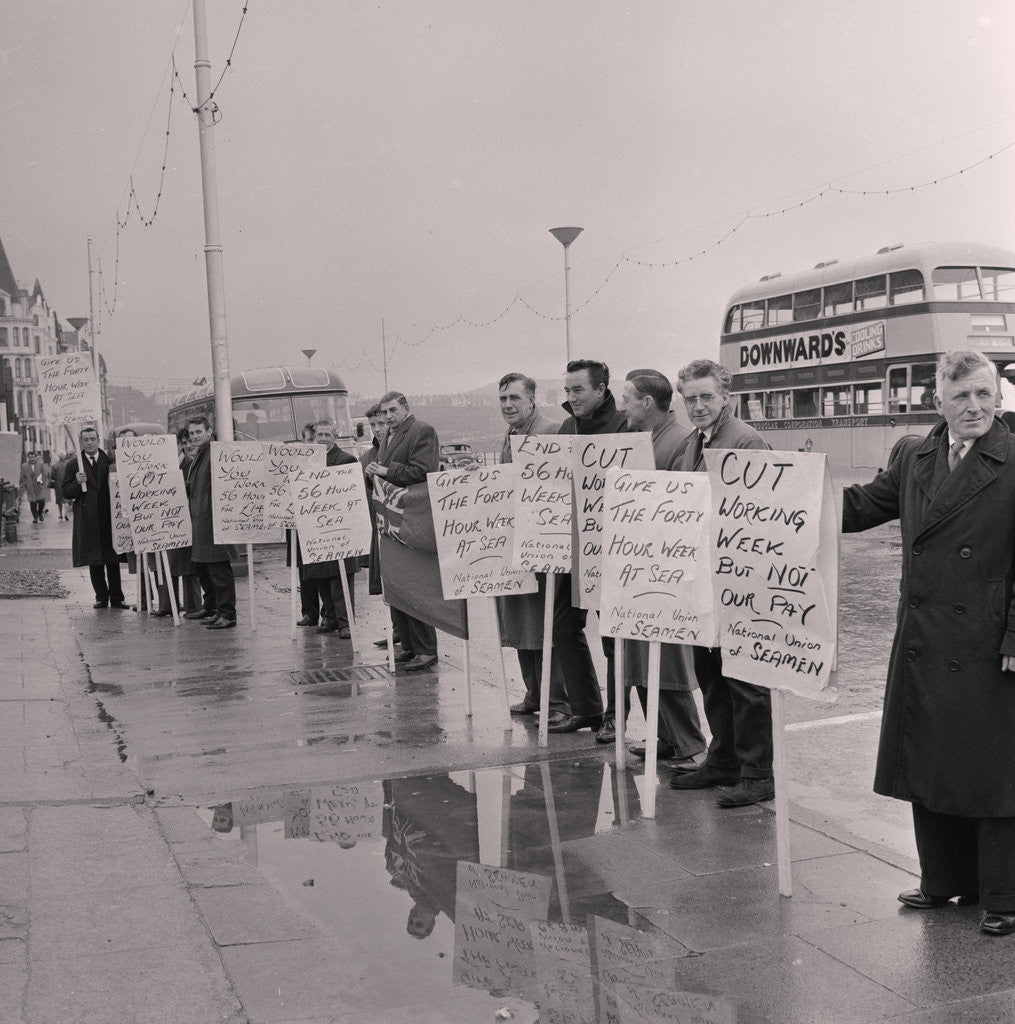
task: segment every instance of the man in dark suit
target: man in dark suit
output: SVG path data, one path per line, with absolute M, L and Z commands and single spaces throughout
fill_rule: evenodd
M 1015 765 L 1010 744 L 1015 728 L 1015 610 L 1012 600 L 1015 575 L 1015 438 L 995 415 L 998 370 L 979 350 L 945 352 L 938 363 L 934 401 L 943 418 L 925 438 L 905 438 L 897 459 L 871 482 L 844 490 L 843 531 L 855 532 L 897 519 L 901 526 L 903 564 L 897 625 L 888 673 L 874 787 L 876 793 L 911 802 L 921 871 L 920 887 L 898 895 L 903 905 L 920 910 L 947 907 L 953 898 L 982 907 L 981 931 L 992 936 L 1015 933 Z
M 341 575 L 342 566 L 339 560 L 312 563 L 303 562 L 303 581 L 317 581 L 323 608 L 322 621 L 317 631 L 321 633 L 337 632 L 340 639 L 351 639 L 349 611 L 346 607 Z M 340 448 L 336 443 L 337 431 L 334 423 L 325 418 L 315 423 L 315 442 L 327 445 L 326 466 L 336 466 L 358 462 L 356 457 Z M 359 564 L 358 556 L 343 560 L 348 580 L 353 615 L 355 611 L 355 599 L 352 574 L 358 572 Z
M 377 478 L 402 487 L 425 482 L 427 473 L 437 471 L 439 462 L 439 440 L 433 427 L 416 419 L 410 412 L 407 398 L 400 392 L 390 391 L 381 397 L 379 404 L 388 426 L 388 433 L 379 451 L 377 459 L 366 466 L 365 471 L 370 480 Z M 392 606 L 391 615 L 394 629 L 404 650 L 394 658 L 408 671 L 424 671 L 437 663 L 436 631 L 434 627 Z
M 712 736 L 704 764 L 699 769 L 683 773 L 679 769 L 669 782 L 674 789 L 701 789 L 727 785 L 733 788 L 718 797 L 717 805 L 726 808 L 752 805 L 775 797 L 772 770 L 773 751 L 770 692 L 765 688 L 724 676 L 721 648 L 693 647 L 694 669 L 701 692 L 705 713 Z M 693 360 L 679 372 L 677 387 L 684 402 L 693 429 L 676 454 L 671 467 L 675 471 L 704 471 L 703 447 L 727 449 L 770 449 L 759 433 L 733 415 L 730 392 L 731 371 L 710 359 Z
M 95 595 L 94 608 L 130 609 L 124 600 L 118 556 L 112 546 L 112 517 L 108 479 L 112 460 L 99 447 L 99 436 L 95 427 L 84 427 L 79 434 L 81 469 L 76 460 L 68 460 L 62 482 L 62 491 L 65 498 L 73 503 L 73 525 L 72 558 L 74 567 L 88 566 Z
M 214 593 L 214 604 L 217 614 L 214 618 L 206 618 L 203 624 L 210 629 L 236 628 L 236 596 L 234 575 L 231 563 L 232 547 L 214 543 L 211 480 L 210 443 L 212 439 L 210 421 L 204 415 L 187 420 L 190 439 L 196 445 L 193 460 L 186 475 L 186 484 L 190 507 L 193 540 L 190 563 L 195 567 L 204 587 L 209 585 Z

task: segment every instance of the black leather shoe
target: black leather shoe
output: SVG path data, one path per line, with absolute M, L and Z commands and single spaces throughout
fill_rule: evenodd
M 220 617 L 209 625 L 208 629 L 227 629 L 236 628 L 236 620 L 223 617 Z
M 614 718 L 608 717 L 604 717 L 602 724 L 596 732 L 596 742 L 606 744 L 615 742 L 616 738 L 616 731 Z
M 93 608 L 98 609 L 103 609 L 108 607 L 108 601 L 98 601 L 98 600 L 93 603 Z
M 548 731 L 557 733 L 572 732 L 587 728 L 597 732 L 603 724 L 603 715 L 572 715 L 564 718 L 562 722 L 555 725 L 548 722 Z
M 396 664 L 403 664 L 412 661 L 415 657 L 415 652 L 403 651 L 394 655 L 394 660 Z
M 196 611 L 192 611 L 184 613 L 184 618 L 193 620 L 210 619 L 218 618 L 218 613 L 214 610 L 203 609 Z
M 403 665 L 404 670 L 410 672 L 421 672 L 429 670 L 437 664 L 438 657 L 435 653 L 434 655 L 419 655 L 414 657 Z
M 351 629 L 347 626 L 339 628 L 338 633 L 339 639 L 343 639 L 347 640 L 351 639 Z
M 316 632 L 321 633 L 326 633 L 337 632 L 339 629 L 337 623 L 331 622 L 326 622 L 317 627 Z
M 659 743 L 657 746 L 657 752 L 656 756 L 658 760 L 668 760 L 675 757 L 676 752 L 674 747 L 667 744 Z M 630 754 L 637 759 L 644 760 L 647 755 L 647 748 L 643 745 L 637 745 L 630 748 Z
M 925 893 L 921 888 L 901 892 L 896 899 L 906 906 L 915 909 L 935 909 L 948 905 L 952 898 Z M 958 905 L 962 906 L 975 905 L 978 901 L 978 894 L 964 894 L 957 897 Z
M 160 609 L 151 613 L 151 617 L 166 617 L 172 615 L 172 611 L 167 609 L 166 610 Z
M 381 640 L 373 642 L 374 646 L 380 649 L 386 649 L 388 646 L 388 642 L 386 638 Z
M 510 706 L 509 710 L 511 715 L 516 716 L 535 715 L 538 711 L 537 707 L 532 706 L 524 700 L 516 704 Z
M 704 756 L 700 754 L 672 760 L 671 760 L 668 766 L 673 770 L 675 774 L 684 774 L 694 772 L 700 769 L 704 763 Z
M 112 609 L 123 610 L 131 610 L 131 605 L 122 601 L 117 602 L 110 602 L 110 606 Z
M 318 620 L 304 614 L 297 622 L 296 625 L 300 627 L 313 627 L 318 625 Z
M 716 801 L 717 807 L 728 808 L 747 806 L 774 799 L 775 794 L 774 779 L 742 778 L 732 789 L 718 797 Z
M 722 785 L 735 785 L 741 781 L 738 773 L 719 769 L 706 764 L 696 771 L 685 773 L 674 774 L 669 783 L 670 787 L 676 789 L 704 789 Z
M 1015 914 L 987 912 L 981 922 L 980 929 L 983 933 L 996 936 L 1002 936 L 1012 934 L 1015 930 Z
M 551 711 L 548 716 L 547 721 L 548 729 L 553 730 L 554 726 L 558 726 L 563 723 L 569 720 L 570 716 L 560 711 Z

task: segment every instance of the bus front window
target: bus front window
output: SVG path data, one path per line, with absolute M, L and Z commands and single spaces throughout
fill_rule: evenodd
M 270 441 L 279 442 L 293 439 L 293 430 L 291 404 L 289 398 L 250 398 L 234 400 L 233 404 L 234 432 L 235 439 L 239 441 Z
M 293 403 L 297 425 L 301 428 L 304 424 L 315 422 L 320 419 L 328 419 L 335 423 L 339 444 L 344 439 L 348 441 L 353 438 L 354 432 L 347 395 L 331 393 L 331 394 L 299 395 L 293 396 Z

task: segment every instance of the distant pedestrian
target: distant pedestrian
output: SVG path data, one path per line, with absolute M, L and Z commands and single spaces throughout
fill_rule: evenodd
M 65 514 L 65 502 L 62 489 L 62 482 L 69 456 L 65 453 L 60 455 L 52 467 L 51 478 L 51 483 L 54 493 L 54 501 L 57 507 L 59 520 L 64 521 L 70 519 L 70 508 L 68 504 L 66 517 Z
M 196 567 L 203 584 L 214 593 L 216 616 L 205 618 L 204 625 L 211 629 L 227 629 L 236 627 L 236 604 L 235 581 L 231 562 L 232 550 L 231 546 L 215 544 L 213 529 L 210 445 L 212 438 L 210 422 L 206 416 L 197 416 L 187 420 L 189 436 L 196 447 L 186 478 L 192 524 L 192 536 L 191 565 Z
M 33 518 L 33 523 L 38 524 L 42 522 L 44 516 L 49 487 L 49 472 L 44 464 L 40 454 L 33 452 L 22 466 L 21 471 L 21 484 L 22 492 L 29 504 Z
M 109 488 L 109 474 L 112 461 L 99 447 L 99 436 L 95 427 L 85 427 L 80 431 L 81 469 L 76 458 L 67 461 L 62 482 L 63 497 L 73 503 L 72 559 L 75 567 L 88 566 L 95 595 L 94 608 L 130 609 L 124 601 L 119 561 L 112 542 L 112 518 Z

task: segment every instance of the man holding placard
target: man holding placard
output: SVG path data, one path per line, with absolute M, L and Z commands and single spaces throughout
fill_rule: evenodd
M 234 575 L 231 563 L 232 549 L 229 545 L 219 545 L 214 542 L 210 449 L 212 437 L 210 421 L 203 415 L 187 420 L 189 435 L 196 448 L 186 478 L 193 532 L 191 563 L 196 566 L 203 583 L 209 584 L 214 593 L 215 618 L 204 619 L 204 625 L 211 629 L 227 629 L 236 627 L 236 596 Z
M 570 715 L 562 721 L 551 721 L 548 727 L 550 732 L 569 732 L 590 727 L 604 743 L 614 738 L 613 716 L 604 716 L 599 682 L 584 633 L 587 611 L 574 605 L 571 574 L 556 574 L 553 643 L 564 672 Z M 620 433 L 626 428 L 627 416 L 617 409 L 614 397 L 609 390 L 609 368 L 605 363 L 584 359 L 567 363 L 564 387 L 567 400 L 562 406 L 569 415 L 560 428 L 559 434 L 582 435 Z M 602 640 L 608 663 L 608 703 L 612 692 L 612 639 Z
M 718 806 L 726 808 L 752 805 L 774 797 L 771 698 L 768 689 L 724 676 L 721 648 L 693 647 L 694 667 L 712 737 L 704 763 L 697 770 L 673 775 L 669 785 L 676 789 L 700 789 L 726 785 L 734 788 L 717 798 Z M 771 449 L 758 432 L 734 416 L 730 403 L 731 371 L 710 359 L 696 359 L 680 370 L 677 385 L 693 428 L 678 452 L 670 468 L 676 471 L 704 471 L 703 451 L 706 446 L 713 449 Z
M 662 643 L 660 648 L 661 666 L 657 757 L 661 759 L 677 758 L 678 767 L 693 770 L 699 766 L 692 758 L 705 750 L 706 745 L 693 696 L 695 681 L 691 649 L 687 645 Z M 678 422 L 671 408 L 673 389 L 668 379 L 658 371 L 645 369 L 628 374 L 623 387 L 622 404 L 630 430 L 651 432 L 655 469 L 669 471 L 689 431 Z M 624 642 L 625 692 L 628 678 L 637 688 L 643 711 L 647 711 L 648 642 L 628 640 Z M 631 752 L 637 757 L 645 757 L 645 747 L 634 747 Z
M 352 574 L 358 572 L 358 556 L 345 559 L 344 563 L 353 609 L 346 609 L 341 577 L 342 562 L 337 560 L 309 563 L 304 561 L 302 572 L 304 581 L 317 581 L 323 606 L 322 621 L 317 631 L 321 633 L 337 632 L 340 639 L 351 639 L 349 611 L 355 612 L 355 603 Z M 326 445 L 327 449 L 325 465 L 329 467 L 353 463 L 357 461 L 356 457 L 340 448 L 336 443 L 337 433 L 334 423 L 326 419 L 320 419 L 315 425 L 315 443 Z
M 375 460 L 364 468 L 368 478 L 383 480 L 400 488 L 425 482 L 427 474 L 437 470 L 439 462 L 439 439 L 433 427 L 416 419 L 409 411 L 408 401 L 403 393 L 392 391 L 382 396 L 379 403 L 388 427 L 388 433 Z M 425 671 L 437 663 L 436 629 L 431 625 L 391 605 L 391 618 L 403 650 L 395 659 L 409 671 Z
M 118 556 L 113 547 L 112 534 L 112 513 L 108 481 L 112 460 L 99 447 L 99 432 L 93 427 L 85 427 L 79 432 L 80 462 L 68 460 L 62 483 L 63 496 L 73 503 L 72 561 L 75 567 L 88 566 L 95 595 L 94 608 L 130 609 L 124 600 Z
M 500 596 L 495 598 L 502 645 L 515 647 L 526 692 L 524 698 L 509 708 L 511 715 L 524 716 L 539 712 L 543 649 L 542 624 L 545 599 L 546 573 L 539 573 L 537 577 L 539 589 L 537 593 Z M 536 403 L 536 381 L 524 374 L 513 372 L 502 377 L 497 388 L 501 414 L 508 426 L 501 452 L 501 463 L 512 463 L 511 437 L 558 433 L 560 424 L 539 412 Z M 560 720 L 569 715 L 563 676 L 555 658 L 551 669 L 550 720 Z
M 1015 934 L 1015 763 L 1010 745 L 1015 729 L 1015 613 L 1011 583 L 1015 577 L 1015 535 L 1011 527 L 1015 502 L 1015 438 L 995 415 L 997 368 L 980 351 L 944 352 L 937 367 L 934 403 L 943 418 L 925 438 L 906 438 L 891 465 L 871 482 L 844 490 L 842 531 L 855 532 L 898 519 L 901 526 L 903 564 L 898 618 L 886 688 L 874 788 L 876 793 L 911 802 L 921 871 L 920 887 L 898 895 L 903 905 L 922 910 L 945 907 L 957 896 L 960 904 L 979 903 L 984 914 L 979 928 L 988 935 Z

